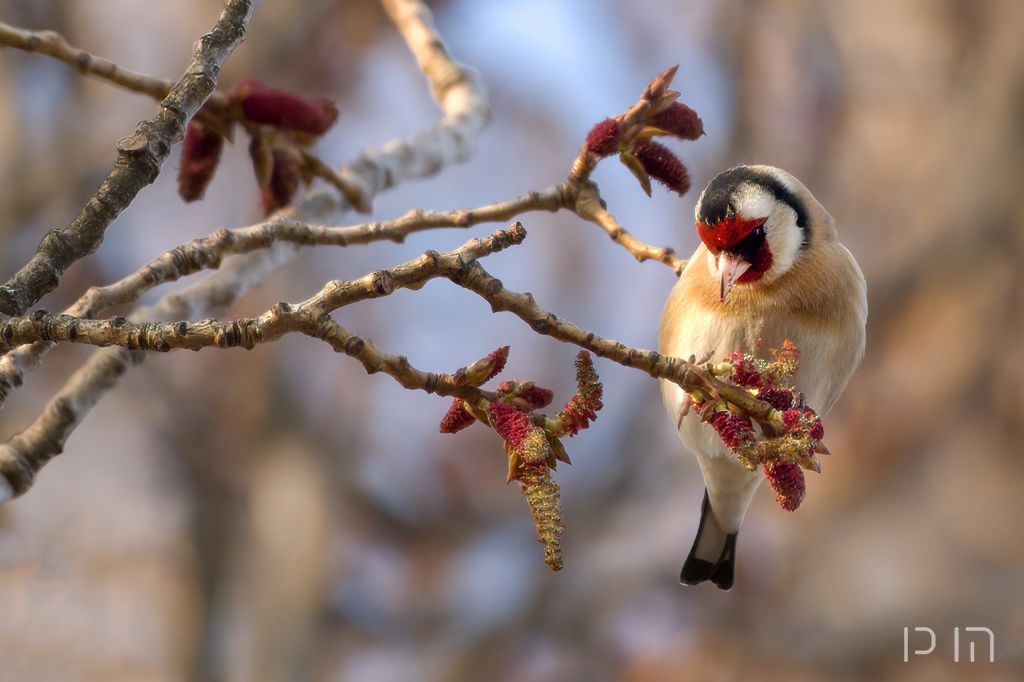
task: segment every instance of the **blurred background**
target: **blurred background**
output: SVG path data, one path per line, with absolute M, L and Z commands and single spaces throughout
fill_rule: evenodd
M 831 213 L 869 281 L 867 358 L 825 423 L 830 452 L 797 513 L 781 511 L 766 486 L 756 496 L 741 534 L 736 588 L 680 587 L 677 574 L 695 533 L 703 485 L 695 460 L 683 451 L 662 409 L 657 383 L 638 372 L 598 360 L 607 400 L 595 426 L 567 443 L 574 465 L 558 469 L 566 518 L 563 571 L 546 569 L 524 499 L 506 480 L 499 437 L 479 425 L 453 437 L 436 432 L 449 401 L 405 389 L 303 336 L 247 351 L 177 352 L 150 358 L 99 405 L 24 497 L 0 509 L 0 679 L 117 680 L 559 681 L 816 680 L 1014 680 L 1024 678 L 1024 460 L 1024 315 L 1024 5 L 1016 0 L 639 0 L 450 0 L 433 3 L 438 26 L 454 57 L 481 70 L 495 115 L 472 160 L 431 179 L 404 184 L 377 198 L 373 219 L 388 219 L 415 207 L 442 210 L 499 201 L 562 181 L 591 125 L 632 105 L 650 78 L 678 62 L 675 87 L 703 118 L 707 137 L 673 147 L 689 165 L 695 188 L 681 199 L 658 188 L 648 200 L 625 168 L 609 160 L 594 175 L 612 212 L 640 239 L 688 254 L 698 245 L 691 217 L 698 192 L 717 172 L 743 161 L 779 165 L 801 178 Z M 88 78 L 49 58 L 6 49 L 0 52 L 0 263 L 4 280 L 28 259 L 45 232 L 69 223 L 111 168 L 117 140 L 156 111 L 153 101 Z M 438 112 L 407 48 L 374 1 L 265 2 L 220 78 L 224 86 L 253 75 L 270 85 L 339 101 L 343 117 L 317 149 L 334 165 L 433 124 Z M 511 289 L 532 291 L 541 305 L 602 336 L 650 349 L 674 273 L 658 263 L 638 263 L 594 226 L 567 215 L 527 214 L 527 242 L 483 263 Z M 504 377 L 538 380 L 564 402 L 573 392 L 573 348 L 533 334 L 522 322 L 443 280 L 337 312 L 339 323 L 425 370 L 452 371 L 506 343 L 513 348 Z M 257 191 L 243 143 L 228 151 L 204 201 L 185 206 L 176 196 L 177 150 L 156 182 L 112 225 L 99 252 L 72 267 L 42 307 L 61 310 L 89 286 L 117 280 L 175 244 L 259 220 Z M 217 0 L 0 0 L 0 19 L 26 28 L 59 30 L 73 44 L 138 71 L 176 79 L 222 7 Z M 414 234 L 405 243 L 310 251 L 240 301 L 232 315 L 258 314 L 275 302 L 304 300 L 330 278 L 352 278 L 505 226 Z M 0 411 L 0 437 L 26 427 L 90 349 L 61 347 Z M 988 627 L 996 639 L 992 663 L 984 638 L 965 627 Z

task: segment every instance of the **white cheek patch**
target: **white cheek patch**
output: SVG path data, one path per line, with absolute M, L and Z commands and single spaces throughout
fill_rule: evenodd
M 766 239 L 774 262 L 766 274 L 773 278 L 788 270 L 794 263 L 799 253 L 803 240 L 803 232 L 796 223 L 797 216 L 794 210 L 785 203 L 777 202 L 766 222 Z
M 755 185 L 746 185 L 739 188 L 736 193 L 736 203 L 739 208 L 738 213 L 745 218 L 765 218 L 765 232 L 767 244 L 772 257 L 772 264 L 765 274 L 766 279 L 773 279 L 789 269 L 797 259 L 803 240 L 803 233 L 796 223 L 797 216 L 794 210 L 786 204 L 777 200 L 769 191 Z

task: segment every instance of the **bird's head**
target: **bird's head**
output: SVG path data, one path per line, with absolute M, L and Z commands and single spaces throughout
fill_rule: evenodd
M 827 215 L 801 183 L 785 171 L 769 166 L 737 166 L 716 176 L 702 193 L 696 207 L 696 228 L 708 252 L 708 267 L 720 283 L 721 301 L 737 283 L 757 286 L 769 283 L 785 273 L 810 245 L 813 238 L 813 222 Z

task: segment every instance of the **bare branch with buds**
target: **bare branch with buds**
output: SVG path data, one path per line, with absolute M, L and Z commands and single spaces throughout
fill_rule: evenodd
M 192 58 L 183 75 L 169 90 L 156 116 L 139 124 L 134 134 L 118 141 L 118 157 L 112 171 L 70 226 L 63 230 L 53 230 L 44 237 L 31 260 L 0 288 L 0 314 L 21 315 L 58 285 L 64 272 L 71 264 L 92 252 L 98 247 L 108 226 L 144 187 L 154 182 L 173 145 L 184 138 L 186 122 L 202 105 L 213 92 L 220 67 L 244 38 L 247 25 L 254 9 L 253 0 L 228 0 L 219 19 L 210 32 L 198 40 Z
M 214 94 L 217 70 L 243 36 L 253 6 L 242 0 L 229 0 L 213 33 L 201 40 L 185 77 L 176 84 L 136 73 L 72 47 L 56 33 L 29 33 L 0 24 L 0 43 L 49 55 L 119 85 L 164 100 L 160 114 L 119 145 L 119 164 L 74 224 L 45 238 L 36 257 L 0 291 L 0 403 L 56 342 L 102 346 L 65 385 L 31 426 L 0 447 L 0 503 L 29 489 L 38 471 L 63 449 L 66 440 L 92 407 L 146 351 L 256 346 L 295 332 L 320 340 L 362 364 L 368 373 L 385 372 L 404 387 L 453 398 L 439 430 L 454 434 L 479 421 L 500 435 L 508 461 L 508 482 L 519 481 L 544 548 L 544 560 L 554 571 L 562 568 L 560 491 L 550 472 L 571 461 L 562 440 L 588 428 L 602 406 L 603 392 L 590 353 L 679 384 L 688 394 L 687 409 L 697 410 L 747 468 L 762 467 L 784 509 L 796 509 L 805 493 L 802 468 L 821 471 L 815 455 L 825 453 L 821 423 L 791 386 L 799 351 L 787 344 L 771 362 L 736 354 L 717 364 L 664 356 L 599 337 L 540 307 L 530 294 L 507 290 L 477 260 L 522 242 L 526 234 L 520 223 L 444 254 L 429 251 L 414 260 L 349 281 L 329 281 L 317 294 L 298 304 L 280 303 L 256 318 L 212 319 L 304 246 L 346 246 L 384 240 L 399 242 L 415 231 L 510 221 L 527 212 L 568 210 L 597 225 L 639 261 L 656 260 L 680 273 L 687 263 L 670 248 L 652 246 L 631 235 L 608 210 L 590 176 L 602 159 L 616 155 L 650 196 L 653 179 L 681 196 L 691 187 L 687 166 L 655 137 L 695 140 L 704 134 L 702 121 L 670 88 L 675 67 L 654 78 L 633 107 L 592 127 L 564 182 L 509 200 L 463 210 L 436 212 L 414 210 L 395 220 L 342 227 L 317 226 L 310 221 L 350 208 L 368 213 L 374 196 L 406 178 L 427 176 L 467 157 L 490 113 L 476 72 L 451 60 L 422 1 L 381 0 L 417 59 L 444 114 L 440 122 L 413 138 L 366 151 L 337 171 L 309 149 L 339 118 L 335 103 L 270 88 L 251 78 Z M 502 372 L 508 360 L 508 346 L 450 374 L 425 372 L 337 324 L 330 312 L 357 301 L 386 296 L 398 288 L 419 289 L 427 280 L 442 277 L 486 299 L 494 312 L 511 311 L 538 333 L 579 346 L 576 393 L 554 417 L 541 412 L 555 399 L 552 391 L 532 381 L 504 380 L 489 390 L 483 386 Z M 107 225 L 158 172 L 172 144 L 185 139 L 177 187 L 185 202 L 203 198 L 225 146 L 239 127 L 245 132 L 266 220 L 256 225 L 220 231 L 169 250 L 117 283 L 89 290 L 60 316 L 28 309 L 57 284 L 65 267 L 96 248 Z M 113 306 L 131 304 L 154 287 L 208 269 L 216 271 L 207 280 L 126 317 L 97 318 Z M 299 195 L 317 177 L 329 185 Z

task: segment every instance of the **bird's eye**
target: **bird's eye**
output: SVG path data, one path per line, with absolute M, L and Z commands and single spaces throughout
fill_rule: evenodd
M 763 224 L 750 232 L 734 249 L 735 252 L 743 257 L 749 262 L 753 263 L 758 253 L 765 241 L 765 232 Z

